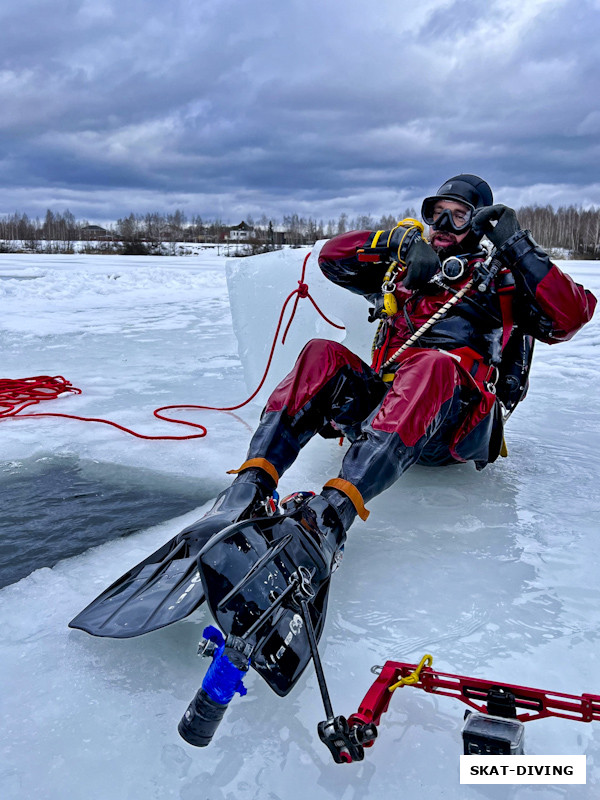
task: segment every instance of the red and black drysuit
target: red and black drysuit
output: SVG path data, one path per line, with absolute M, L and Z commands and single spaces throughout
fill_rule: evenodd
M 383 330 L 371 367 L 341 344 L 323 339 L 311 340 L 302 351 L 293 370 L 273 391 L 263 412 L 259 426 L 250 443 L 246 466 L 266 464 L 275 480 L 292 464 L 302 447 L 315 433 L 344 435 L 352 442 L 343 460 L 338 482 L 343 487 L 354 485 L 365 503 L 391 485 L 413 463 L 436 465 L 473 460 L 480 469 L 498 456 L 502 439 L 501 417 L 493 385 L 493 376 L 512 327 L 550 344 L 570 339 L 592 316 L 597 299 L 556 267 L 526 231 L 519 231 L 495 254 L 503 266 L 495 283 L 483 294 L 475 286 L 390 367 L 381 369 L 386 360 L 466 282 L 482 256 L 473 255 L 463 278 L 449 287 L 432 282 L 413 292 L 398 284 L 395 293 L 399 310 Z M 356 249 L 367 249 L 375 234 L 370 231 L 352 231 L 329 240 L 320 251 L 319 266 L 327 279 L 376 303 L 388 264 L 360 261 Z M 379 371 L 395 373 L 384 381 Z

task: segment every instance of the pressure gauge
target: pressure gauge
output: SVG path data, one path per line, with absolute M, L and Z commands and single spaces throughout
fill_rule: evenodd
M 450 256 L 443 261 L 441 267 L 441 272 L 444 278 L 449 281 L 456 281 L 463 277 L 466 271 L 467 263 L 467 258 L 456 256 Z

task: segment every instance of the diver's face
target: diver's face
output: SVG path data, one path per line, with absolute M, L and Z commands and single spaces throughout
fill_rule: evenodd
M 466 205 L 457 201 L 441 199 L 435 203 L 432 214 L 432 223 L 429 229 L 429 240 L 431 245 L 436 251 L 460 244 L 468 234 L 470 230 L 471 209 Z M 456 232 L 449 230 L 436 230 L 436 223 L 443 217 L 448 217 L 451 216 L 453 225 L 457 228 L 465 227 L 464 231 L 460 232 Z

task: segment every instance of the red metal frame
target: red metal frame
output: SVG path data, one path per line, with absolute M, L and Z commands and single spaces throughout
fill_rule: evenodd
M 424 667 L 417 682 L 411 685 L 430 693 L 454 697 L 481 713 L 487 713 L 487 694 L 490 689 L 506 689 L 515 697 L 517 708 L 526 709 L 517 715 L 517 719 L 524 722 L 551 716 L 585 722 L 600 721 L 600 695 L 585 694 L 578 696 L 474 678 L 436 671 L 429 667 Z M 387 661 L 360 704 L 358 711 L 348 718 L 349 726 L 372 723 L 379 725 L 381 715 L 387 711 L 393 693 L 389 691 L 389 687 L 413 673 L 418 665 L 399 662 Z M 364 745 L 372 747 L 372 741 Z

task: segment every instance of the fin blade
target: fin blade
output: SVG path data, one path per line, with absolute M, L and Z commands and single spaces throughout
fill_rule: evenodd
M 155 630 L 180 620 L 192 613 L 205 599 L 196 564 L 199 549 L 181 548 L 178 536 L 168 542 L 117 580 L 71 620 L 68 627 L 80 629 L 94 636 L 118 638 L 130 638 Z

